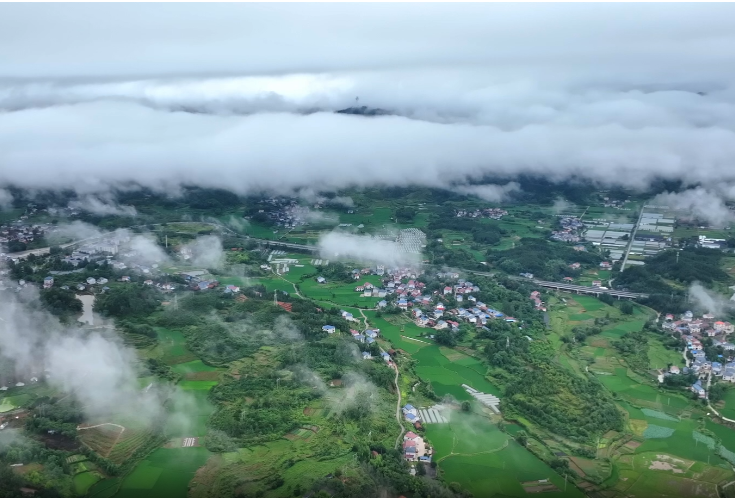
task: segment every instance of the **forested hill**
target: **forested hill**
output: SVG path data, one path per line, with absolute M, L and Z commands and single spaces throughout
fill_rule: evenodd
M 355 106 L 336 111 L 336 113 L 345 114 L 359 115 L 366 116 L 372 116 L 391 115 L 395 113 L 379 108 L 370 108 L 366 106 L 361 106 L 359 107 Z
M 669 280 L 688 285 L 696 281 L 707 285 L 711 285 L 717 282 L 728 282 L 728 275 L 720 266 L 723 254 L 720 250 L 701 248 L 689 248 L 681 251 L 669 250 L 647 259 L 645 266 L 631 266 L 621 273 L 616 280 L 616 285 L 625 286 L 631 290 L 651 293 L 660 292 L 665 293 L 670 292 L 670 287 L 662 280 Z
M 718 284 L 725 284 L 729 282 L 729 278 L 726 272 L 720 267 L 723 254 L 720 250 L 701 248 L 689 248 L 682 250 L 668 250 L 646 259 L 646 266 L 630 266 L 617 276 L 615 280 L 615 288 L 623 288 L 636 292 L 650 293 L 650 297 L 643 302 L 657 310 L 665 309 L 671 312 L 681 312 L 688 307 L 683 298 L 683 289 L 694 282 L 698 282 L 711 288 Z M 670 284 L 675 283 L 682 286 L 676 288 Z

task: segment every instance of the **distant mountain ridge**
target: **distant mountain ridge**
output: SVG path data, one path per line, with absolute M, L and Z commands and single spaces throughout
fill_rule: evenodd
M 370 108 L 366 106 L 361 106 L 359 107 L 355 106 L 336 111 L 336 113 L 357 115 L 370 116 L 374 116 L 389 115 L 394 114 L 389 111 L 379 108 Z

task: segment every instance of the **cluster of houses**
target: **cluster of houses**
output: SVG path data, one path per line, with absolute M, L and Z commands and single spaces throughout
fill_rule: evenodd
M 504 216 L 508 215 L 508 211 L 498 208 L 487 208 L 483 209 L 467 210 L 461 209 L 456 211 L 456 217 L 483 218 L 488 218 L 492 219 L 499 220 Z
M 97 262 L 101 262 L 108 261 L 108 263 L 117 269 L 124 269 L 126 265 L 108 257 L 119 254 L 120 246 L 130 240 L 130 236 L 125 233 L 120 232 L 105 236 L 94 241 L 85 243 L 74 250 L 71 255 L 64 258 L 63 262 L 77 266 L 85 261 L 91 262 L 96 259 Z
M 559 222 L 562 229 L 552 232 L 551 239 L 566 242 L 577 242 L 581 241 L 581 234 L 580 234 L 584 227 L 584 223 L 577 217 L 571 216 L 561 216 Z
M 387 276 L 382 282 L 382 286 L 376 286 L 369 282 L 364 283 L 355 287 L 355 292 L 360 293 L 362 297 L 384 298 L 391 294 L 395 294 L 397 298 L 397 306 L 403 310 L 407 310 L 409 306 L 409 302 L 422 295 L 422 291 L 426 285 L 416 279 L 418 273 L 415 269 L 407 268 L 387 269 L 383 266 L 378 266 L 374 269 L 367 268 L 363 269 L 352 269 L 352 275 L 353 279 L 358 280 L 365 275 Z M 378 307 L 383 307 L 387 306 L 387 301 L 383 301 L 378 302 Z
M 546 311 L 546 307 L 544 303 L 541 299 L 540 296 L 540 292 L 536 291 L 534 291 L 530 294 L 530 298 L 534 303 L 535 309 L 544 312 Z
M 273 206 L 272 208 L 259 210 L 258 212 L 265 215 L 275 226 L 281 227 L 289 229 L 301 226 L 307 224 L 309 216 L 310 209 L 306 207 L 301 207 L 296 200 L 287 200 L 276 198 L 270 198 L 263 201 Z
M 33 224 L 35 225 L 26 224 L 21 221 L 18 221 L 0 226 L 0 244 L 16 241 L 20 243 L 29 243 L 39 238 L 43 237 L 48 228 L 49 224 Z
M 608 197 L 603 197 L 603 206 L 605 207 L 614 208 L 622 210 L 627 210 L 623 207 L 626 202 L 627 201 L 619 200 L 612 200 Z
M 735 355 L 735 344 L 726 341 L 726 336 L 735 332 L 735 325 L 725 321 L 717 321 L 714 315 L 709 313 L 696 318 L 691 311 L 686 311 L 678 320 L 671 314 L 666 314 L 662 326 L 665 330 L 680 334 L 687 344 L 686 348 L 693 360 L 690 365 L 680 368 L 674 365 L 669 368 L 668 375 L 673 375 L 695 373 L 699 378 L 708 376 L 721 377 L 723 381 L 735 382 L 735 363 L 732 359 Z M 713 346 L 722 348 L 724 355 L 719 355 L 717 360 L 708 360 L 701 341 L 702 337 L 713 338 Z M 706 398 L 706 390 L 698 379 L 691 387 L 691 390 L 702 398 Z
M 414 462 L 431 463 L 430 449 L 429 451 L 423 438 L 413 432 L 409 431 L 404 435 L 403 450 L 404 458 L 410 462 Z
M 421 327 L 429 327 L 439 330 L 450 328 L 456 331 L 459 327 L 459 323 L 455 321 L 442 319 L 445 313 L 476 326 L 485 326 L 489 320 L 503 319 L 507 322 L 516 322 L 515 318 L 505 316 L 505 314 L 490 307 L 469 293 L 481 291 L 479 287 L 468 281 L 461 279 L 453 286 L 447 286 L 435 294 L 446 297 L 453 296 L 457 303 L 467 302 L 468 306 L 455 308 L 448 310 L 440 300 L 433 306 L 433 296 L 420 297 L 422 305 L 432 305 L 433 312 L 425 312 L 419 307 L 413 308 L 412 315 L 417 325 Z

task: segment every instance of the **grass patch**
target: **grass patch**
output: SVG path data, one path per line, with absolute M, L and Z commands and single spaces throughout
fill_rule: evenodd
M 99 475 L 92 472 L 83 472 L 78 474 L 73 477 L 73 483 L 75 492 L 79 495 L 86 495 L 88 491 L 93 485 L 101 480 L 101 478 Z
M 439 346 L 431 345 L 423 348 L 412 356 L 418 362 L 414 370 L 422 379 L 431 383 L 437 395 L 451 394 L 459 400 L 471 400 L 471 396 L 460 386 L 466 384 L 479 391 L 496 395 L 500 395 L 500 390 L 485 378 L 486 368 L 480 360 L 473 360 L 474 364 L 467 361 L 463 363 L 453 362 L 443 355 Z
M 210 454 L 206 448 L 200 447 L 192 447 L 190 448 L 161 448 L 155 451 L 137 465 L 130 475 L 125 478 L 120 489 L 115 497 L 188 497 L 188 485 L 198 468 L 203 466 Z
M 547 479 L 556 486 L 557 490 L 537 493 L 532 496 L 549 497 L 581 497 L 585 496 L 572 484 L 568 482 L 565 488 L 565 480 L 547 465 L 514 441 L 510 441 L 508 446 L 502 450 L 494 453 L 486 453 L 475 455 L 462 455 L 452 456 L 441 462 L 440 466 L 444 478 L 448 483 L 458 482 L 475 497 L 524 497 L 528 496 L 521 483 L 543 479 Z

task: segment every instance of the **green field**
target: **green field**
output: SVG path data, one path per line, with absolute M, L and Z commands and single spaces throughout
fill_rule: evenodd
M 725 394 L 724 399 L 724 407 L 720 412 L 725 418 L 735 419 L 735 389 L 729 389 Z
M 638 319 L 622 322 L 617 324 L 612 328 L 604 329 L 601 335 L 614 340 L 618 339 L 627 333 L 638 332 L 642 330 L 645 323 L 645 319 Z
M 677 413 L 690 405 L 690 401 L 681 396 L 664 393 L 647 384 L 636 380 L 632 377 L 636 376 L 623 367 L 618 367 L 609 375 L 605 375 L 597 374 L 597 378 L 612 392 L 618 396 L 635 404 L 663 410 L 672 413 Z
M 123 480 L 121 487 L 115 496 L 139 498 L 148 497 L 186 497 L 188 493 L 188 486 L 197 469 L 205 463 L 211 452 L 202 447 L 186 448 L 158 449 L 137 465 L 133 471 Z
M 172 365 L 172 370 L 177 373 L 182 374 L 194 373 L 199 372 L 203 372 L 218 371 L 217 368 L 206 364 L 200 360 L 193 361 L 182 363 Z
M 424 344 L 417 342 L 413 342 L 407 339 L 402 338 L 402 335 L 409 336 L 404 332 L 400 332 L 400 327 L 390 323 L 383 318 L 377 318 L 375 311 L 364 311 L 369 323 L 372 327 L 380 329 L 380 336 L 391 342 L 394 349 L 401 349 L 413 355 L 423 348 L 433 344 L 429 343 Z
M 101 480 L 101 478 L 98 474 L 91 472 L 81 472 L 83 473 L 76 474 L 73 479 L 74 488 L 77 494 L 82 496 L 86 495 L 89 490 L 93 485 Z
M 719 497 L 717 484 L 721 485 L 732 480 L 734 475 L 732 470 L 728 467 L 709 465 L 705 462 L 680 457 L 664 452 L 645 452 L 629 455 L 618 463 L 617 476 L 613 478 L 617 481 L 610 492 L 606 492 L 606 496 L 649 497 Z
M 674 365 L 683 364 L 682 353 L 668 349 L 659 341 L 655 339 L 650 339 L 649 342 L 648 355 L 650 362 L 650 368 L 655 369 L 666 369 L 669 364 Z
M 585 496 L 574 485 L 567 483 L 566 488 L 564 479 L 546 464 L 538 459 L 526 449 L 511 440 L 507 447 L 497 452 L 472 455 L 458 455 L 449 457 L 441 462 L 440 467 L 447 482 L 460 482 L 474 497 L 524 497 L 528 496 L 551 497 L 581 497 Z M 556 486 L 557 491 L 531 494 L 527 494 L 520 482 L 546 480 Z
M 435 344 L 421 349 L 412 356 L 417 362 L 415 371 L 423 380 L 430 381 L 434 390 L 437 395 L 451 394 L 459 400 L 472 400 L 471 396 L 462 388 L 460 384 L 466 384 L 479 391 L 496 395 L 500 394 L 500 390 L 485 378 L 486 368 L 483 363 L 478 360 L 469 360 L 463 359 L 461 363 L 450 361 Z

